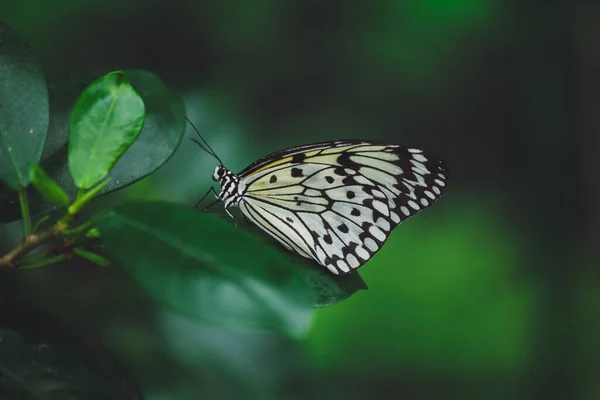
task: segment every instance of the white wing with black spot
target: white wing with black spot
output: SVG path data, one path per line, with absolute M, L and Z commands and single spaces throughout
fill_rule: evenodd
M 334 274 L 345 274 L 365 264 L 383 245 L 394 228 L 405 219 L 432 205 L 441 195 L 446 185 L 447 170 L 442 161 L 428 157 L 421 150 L 407 148 L 397 145 L 357 140 L 349 140 L 313 144 L 280 151 L 258 160 L 239 174 L 241 195 L 239 206 L 244 215 L 287 248 L 305 257 L 314 259 Z

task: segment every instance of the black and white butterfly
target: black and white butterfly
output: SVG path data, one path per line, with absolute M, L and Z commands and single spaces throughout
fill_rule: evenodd
M 225 210 L 237 205 L 245 217 L 275 239 L 289 250 L 316 261 L 335 275 L 346 274 L 363 265 L 381 248 L 394 228 L 407 218 L 432 205 L 441 195 L 446 185 L 448 170 L 442 160 L 430 157 L 421 150 L 377 141 L 353 139 L 330 141 L 299 146 L 275 152 L 259 159 L 237 174 L 227 169 L 202 137 L 205 147 L 195 141 L 220 162 L 213 172 L 213 180 L 219 182 L 221 189 L 214 200 L 224 202 Z

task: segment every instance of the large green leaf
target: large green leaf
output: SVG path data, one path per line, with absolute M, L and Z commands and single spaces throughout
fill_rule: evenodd
M 141 70 L 125 70 L 126 75 L 134 88 L 143 99 L 147 111 L 143 129 L 139 137 L 123 155 L 110 172 L 111 180 L 101 193 L 104 194 L 134 183 L 160 168 L 174 153 L 181 141 L 185 129 L 184 107 L 181 97 L 172 91 L 154 74 Z M 86 76 L 72 77 L 67 81 L 49 85 L 51 118 L 41 162 L 42 167 L 66 192 L 72 199 L 76 196 L 77 190 L 70 175 L 67 165 L 69 112 L 78 97 L 94 78 L 103 74 L 97 72 Z M 18 198 L 0 183 L 0 222 L 14 221 L 20 218 Z M 30 210 L 34 214 L 51 211 L 57 207 L 49 203 L 34 191 L 29 191 Z
M 107 250 L 118 258 L 122 266 L 154 297 L 163 303 L 187 315 L 211 322 L 231 327 L 269 329 L 281 331 L 295 337 L 303 336 L 310 323 L 315 298 L 308 282 L 298 268 L 293 268 L 285 257 L 262 240 L 213 215 L 195 212 L 181 205 L 162 202 L 132 202 L 96 216 L 94 220 L 102 234 Z
M 20 36 L 4 23 L 0 22 L 0 179 L 15 190 L 20 186 L 26 187 L 29 183 L 28 173 L 30 165 L 39 161 L 47 131 L 49 118 L 48 92 L 42 71 L 32 51 L 24 40 Z
M 143 127 L 145 116 L 145 107 L 142 99 L 131 85 L 123 72 L 117 71 L 101 77 L 86 88 L 77 101 L 71 114 L 69 126 L 69 170 L 77 187 L 81 189 L 90 189 L 106 177 L 118 160 L 137 138 Z

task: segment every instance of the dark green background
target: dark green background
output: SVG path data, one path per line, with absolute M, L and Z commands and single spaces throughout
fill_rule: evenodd
M 289 146 L 330 139 L 353 138 L 379 139 L 420 147 L 445 159 L 452 170 L 447 191 L 437 205 L 399 226 L 381 252 L 360 273 L 370 288 L 333 307 L 318 310 L 308 339 L 295 343 L 274 334 L 235 332 L 200 324 L 157 307 L 119 270 L 76 263 L 21 275 L 4 291 L 93 332 L 133 374 L 148 399 L 224 399 L 228 398 L 327 399 L 405 398 L 410 399 L 527 399 L 531 398 L 590 399 L 600 398 L 600 308 L 600 280 L 596 250 L 599 238 L 598 97 L 600 58 L 599 6 L 587 1 L 446 0 L 353 2 L 347 1 L 130 1 L 27 0 L 0 3 L 0 17 L 27 40 L 39 56 L 50 85 L 94 69 L 144 68 L 152 71 L 184 97 L 188 114 L 228 167 L 237 172 L 258 157 Z M 208 189 L 215 161 L 186 139 L 172 159 L 154 175 L 100 202 L 99 208 L 127 198 L 166 199 L 193 205 Z M 1 227 L 2 250 L 18 241 L 18 223 Z

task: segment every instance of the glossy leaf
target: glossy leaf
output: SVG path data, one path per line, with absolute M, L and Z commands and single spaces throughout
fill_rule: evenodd
M 144 70 L 125 70 L 126 75 L 134 88 L 142 98 L 146 107 L 146 117 L 143 130 L 139 137 L 114 167 L 111 172 L 112 182 L 103 193 L 135 182 L 155 171 L 167 161 L 174 154 L 182 139 L 186 126 L 184 105 L 180 96 L 168 88 L 156 75 Z
M 48 92 L 42 71 L 32 51 L 27 44 L 18 34 L 5 24 L 0 21 L 0 179 L 14 189 L 25 187 L 29 184 L 28 172 L 31 165 L 39 161 L 47 132 L 49 117 Z
M 59 206 L 68 206 L 70 202 L 69 198 L 62 188 L 42 170 L 38 164 L 34 164 L 30 167 L 29 174 L 29 178 L 36 191 L 52 204 Z
M 302 336 L 307 330 L 312 314 L 311 308 L 315 300 L 308 282 L 296 268 L 291 267 L 285 257 L 270 245 L 214 215 L 196 212 L 180 205 L 162 202 L 131 202 L 97 216 L 93 219 L 101 234 L 107 251 L 117 257 L 122 265 L 154 298 L 183 313 L 203 320 L 231 327 L 268 329 L 282 331 L 294 337 Z
M 138 137 L 143 127 L 145 115 L 145 109 L 143 101 L 139 95 L 133 88 L 122 71 L 117 71 L 106 75 L 92 83 L 81 95 L 77 101 L 71 114 L 69 125 L 69 170 L 77 187 L 81 189 L 88 189 L 94 186 L 107 176 L 112 168 L 123 154 Z
M 139 137 L 123 155 L 110 172 L 111 181 L 103 188 L 101 195 L 134 183 L 157 170 L 172 156 L 179 145 L 185 129 L 184 107 L 181 97 L 172 91 L 154 74 L 141 70 L 125 70 L 126 75 L 132 85 L 142 98 L 146 109 L 146 116 L 143 129 Z M 67 81 L 49 85 L 51 113 L 50 124 L 41 162 L 43 169 L 73 198 L 77 195 L 77 190 L 70 175 L 67 164 L 69 112 L 80 94 L 93 79 L 102 74 L 97 73 L 80 77 L 74 77 Z M 0 183 L 0 223 L 21 219 L 17 196 Z M 34 191 L 29 191 L 28 196 L 32 214 L 48 212 L 58 207 L 45 200 Z

